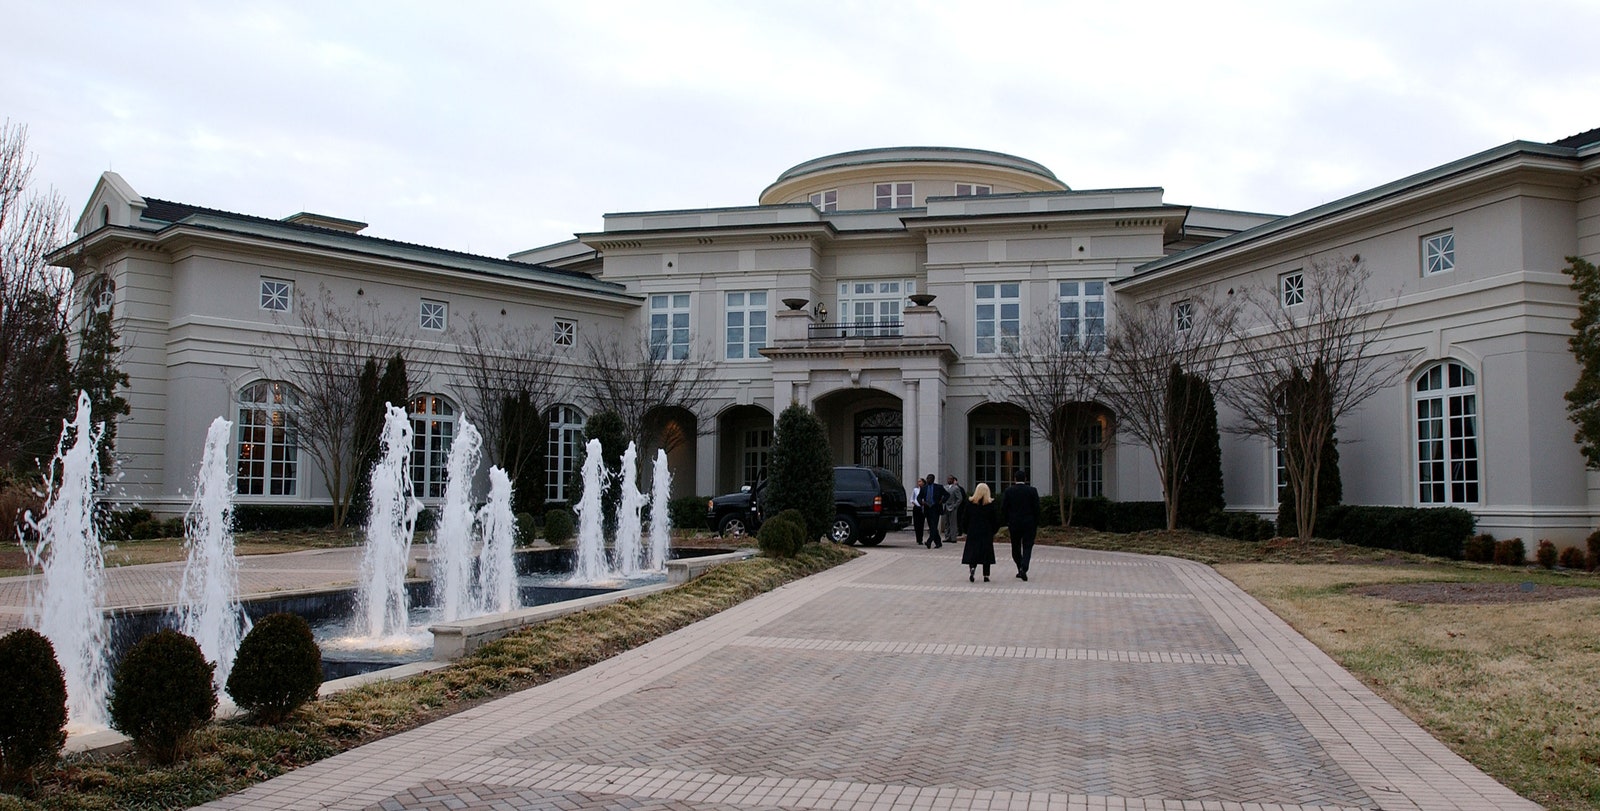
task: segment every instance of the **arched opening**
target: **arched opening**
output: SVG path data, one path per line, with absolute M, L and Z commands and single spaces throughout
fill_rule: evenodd
M 840 390 L 823 396 L 815 401 L 815 411 L 827 428 L 830 451 L 835 464 L 862 464 L 884 467 L 900 476 L 903 468 L 905 448 L 902 400 L 891 394 L 874 389 L 861 388 Z
M 566 502 L 573 491 L 573 483 L 579 475 L 585 443 L 583 433 L 586 416 L 582 410 L 570 404 L 559 404 L 548 409 L 549 438 L 546 448 L 545 473 L 545 502 Z
M 297 431 L 293 413 L 299 402 L 298 395 L 289 384 L 279 381 L 262 380 L 246 385 L 239 393 L 237 414 L 236 471 L 236 494 L 243 496 L 292 496 L 298 493 L 298 450 Z
M 652 473 L 657 450 L 665 450 L 672 483 L 670 492 L 675 495 L 694 493 L 697 456 L 698 419 L 689 410 L 675 406 L 665 406 L 650 410 L 644 416 L 643 435 L 644 447 L 639 448 L 639 469 L 646 482 Z
M 1008 403 L 986 403 L 973 409 L 968 415 L 969 457 L 972 461 L 971 480 L 973 488 L 979 483 L 988 483 L 993 491 L 998 494 L 1017 480 L 1018 474 L 1031 468 L 1030 429 L 1028 414 L 1021 408 Z
M 447 467 L 449 451 L 455 435 L 457 408 L 440 394 L 424 394 L 413 398 L 409 409 L 413 434 L 410 460 L 413 495 L 418 498 L 436 499 L 443 498 L 447 483 Z
M 744 486 L 754 486 L 766 478 L 774 432 L 774 416 L 764 408 L 752 405 L 742 405 L 728 408 L 718 415 L 717 422 L 719 457 L 717 461 L 717 493 L 733 492 Z

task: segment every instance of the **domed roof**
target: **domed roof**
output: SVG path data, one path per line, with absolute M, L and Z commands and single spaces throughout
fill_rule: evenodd
M 767 204 L 785 197 L 784 192 L 803 186 L 815 185 L 826 175 L 856 175 L 891 166 L 949 170 L 970 167 L 988 176 L 1009 176 L 1014 183 L 1031 191 L 1053 191 L 1068 190 L 1067 185 L 1058 179 L 1051 170 L 1039 163 L 1015 156 L 992 151 L 953 147 L 904 146 L 866 149 L 838 153 L 805 161 L 786 170 L 761 193 L 760 203 Z

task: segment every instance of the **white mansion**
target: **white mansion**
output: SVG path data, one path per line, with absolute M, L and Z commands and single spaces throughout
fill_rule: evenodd
M 277 220 L 143 197 L 114 172 L 103 174 L 75 228 L 80 236 L 50 258 L 75 272 L 83 288 L 110 280 L 133 412 L 119 423 L 120 491 L 161 513 L 183 510 L 208 423 L 219 414 L 235 420 L 239 501 L 326 504 L 328 492 L 285 421 L 283 398 L 295 396 L 266 373 L 261 348 L 273 346 L 300 294 L 326 289 L 335 301 L 372 303 L 405 316 L 438 359 L 412 386 L 420 449 L 447 444 L 464 400 L 455 371 L 464 323 L 533 324 L 545 331 L 573 380 L 583 375 L 581 341 L 607 333 L 650 341 L 669 358 L 714 360 L 715 387 L 698 409 L 670 415 L 690 440 L 672 455 L 675 496 L 728 492 L 763 475 L 775 414 L 794 401 L 811 406 L 828 426 L 834 460 L 887 465 L 908 482 L 929 471 L 996 484 L 1024 465 L 1048 487 L 1050 447 L 996 383 L 999 344 L 1037 312 L 1061 319 L 1062 333 L 1093 334 L 1115 324 L 1119 308 L 1196 287 L 1277 284 L 1287 291 L 1317 259 L 1359 254 L 1374 274 L 1368 288 L 1393 304 L 1385 350 L 1404 358 L 1405 375 L 1338 427 L 1346 503 L 1466 507 L 1496 536 L 1578 543 L 1600 520 L 1600 507 L 1563 406 L 1578 369 L 1566 346 L 1577 301 L 1561 271 L 1572 254 L 1600 262 L 1600 129 L 1552 143 L 1513 142 L 1304 212 L 1279 217 L 1168 203 L 1161 188 L 1074 190 L 1038 163 L 1009 155 L 956 148 L 876 148 L 817 158 L 784 171 L 751 206 L 607 214 L 603 230 L 499 260 L 360 235 L 363 223 L 304 213 Z M 1078 491 L 1121 501 L 1161 498 L 1148 450 L 1118 441 L 1078 455 Z M 1277 456 L 1264 440 L 1224 433 L 1224 472 L 1229 509 L 1275 512 Z M 566 404 L 552 407 L 546 497 L 565 499 L 585 415 L 592 409 L 571 386 Z M 417 458 L 420 493 L 444 474 L 430 456 Z

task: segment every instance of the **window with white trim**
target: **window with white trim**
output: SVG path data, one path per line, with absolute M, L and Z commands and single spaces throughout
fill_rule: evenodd
M 1479 436 L 1475 374 L 1463 364 L 1450 361 L 1431 365 L 1414 380 L 1412 402 L 1416 421 L 1418 502 L 1422 504 L 1475 504 L 1479 502 Z
M 657 359 L 684 360 L 689 357 L 690 337 L 690 295 L 685 293 L 675 294 L 654 294 L 650 296 L 650 345 L 652 353 Z
M 988 185 L 965 183 L 955 183 L 955 196 L 989 196 L 992 192 L 992 186 Z
M 1060 344 L 1063 349 L 1082 349 L 1092 352 L 1103 351 L 1105 346 L 1105 283 L 1101 281 L 1065 281 L 1058 284 L 1058 316 Z
M 578 328 L 578 323 L 573 320 L 557 318 L 554 322 L 552 336 L 552 342 L 555 347 L 569 349 L 576 345 L 576 335 Z
M 281 381 L 262 380 L 249 385 L 240 390 L 237 417 L 236 467 L 235 486 L 237 495 L 293 496 L 297 493 L 298 470 L 298 439 L 293 410 L 298 404 L 298 396 L 288 384 Z
M 1297 270 L 1280 275 L 1279 280 L 1280 302 L 1285 308 L 1298 306 L 1304 304 L 1306 292 L 1304 271 Z
M 725 338 L 726 358 L 730 360 L 762 359 L 758 351 L 766 346 L 768 315 L 767 303 L 768 295 L 766 291 L 726 292 L 725 321 Z
M 447 468 L 449 451 L 454 438 L 457 417 L 455 407 L 441 395 L 420 395 L 411 402 L 410 417 L 413 433 L 413 444 L 410 460 L 413 495 L 419 498 L 443 498 L 447 484 Z
M 293 287 L 293 281 L 265 278 L 261 278 L 259 305 L 261 310 L 288 313 L 292 307 Z
M 441 332 L 446 330 L 448 321 L 448 303 L 441 301 L 421 299 L 419 310 L 419 327 L 424 330 Z
M 1194 325 L 1194 314 L 1192 301 L 1183 300 L 1174 303 L 1172 307 L 1174 330 L 1181 333 L 1190 331 Z
M 549 432 L 546 463 L 546 500 L 552 502 L 565 502 L 573 493 L 571 484 L 579 476 L 585 444 L 583 432 L 585 417 L 582 411 L 572 405 L 557 405 L 550 410 Z
M 1424 237 L 1422 241 L 1423 255 L 1423 275 L 1432 275 L 1453 270 L 1455 263 L 1455 249 L 1453 231 L 1448 231 Z
M 809 198 L 811 204 L 824 213 L 832 213 L 837 211 L 838 207 L 838 189 L 830 189 L 811 194 Z
M 1100 416 L 1080 426 L 1079 430 L 1076 466 L 1076 497 L 1087 498 L 1103 496 L 1105 427 L 1104 418 Z
M 974 289 L 974 329 L 976 340 L 975 350 L 977 354 L 1015 353 L 1018 348 L 1020 332 L 1020 283 L 1002 283 L 998 284 L 977 284 Z
M 914 206 L 914 184 L 910 182 L 889 182 L 875 184 L 875 208 L 879 210 L 907 208 Z
M 753 487 L 766 479 L 774 430 L 768 428 L 744 430 L 741 471 L 743 483 Z
M 974 463 L 975 482 L 990 482 L 992 490 L 1003 491 L 1005 487 L 1017 481 L 1017 472 L 1029 468 L 1030 454 L 1028 429 L 1025 422 L 1020 424 L 973 425 L 971 450 Z
M 915 281 L 911 280 L 891 280 L 869 281 L 842 281 L 839 286 L 839 326 L 853 336 L 895 336 L 901 334 L 904 302 L 908 296 L 916 293 Z

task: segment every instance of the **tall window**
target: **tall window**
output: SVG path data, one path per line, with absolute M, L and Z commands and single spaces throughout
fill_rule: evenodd
M 1453 232 L 1448 231 L 1432 235 L 1423 238 L 1423 263 L 1424 275 L 1431 275 L 1453 270 L 1455 262 L 1455 249 Z
M 875 183 L 875 208 L 879 210 L 907 208 L 914 206 L 913 182 L 908 182 Z
M 1094 352 L 1102 351 L 1105 346 L 1105 283 L 1100 281 L 1068 281 L 1059 283 L 1059 334 L 1062 349 L 1083 349 Z
M 975 352 L 979 354 L 1012 353 L 1017 351 L 1020 332 L 1020 283 L 1004 283 L 1000 284 L 979 284 L 975 286 L 975 302 L 974 325 L 976 340 Z
M 289 312 L 291 308 L 293 292 L 293 282 L 286 280 L 264 278 L 260 279 L 260 309 L 275 312 Z
M 419 327 L 424 330 L 435 331 L 443 331 L 447 328 L 448 320 L 448 303 L 440 301 L 421 299 L 419 309 Z
M 989 196 L 992 192 L 992 187 L 987 185 L 964 183 L 957 183 L 955 186 L 955 196 Z
M 766 346 L 768 313 L 767 306 L 767 291 L 749 291 L 745 292 L 730 292 L 726 294 L 725 335 L 726 358 L 730 360 L 762 358 L 758 351 Z
M 838 192 L 836 188 L 822 191 L 810 195 L 810 203 L 824 213 L 832 213 L 837 211 L 838 207 Z
M 1084 498 L 1099 497 L 1103 495 L 1104 472 L 1104 437 L 1105 427 L 1103 419 L 1097 418 L 1079 427 L 1078 446 L 1076 465 L 1076 496 Z
M 1174 302 L 1172 309 L 1174 329 L 1179 333 L 1188 332 L 1194 327 L 1194 314 L 1192 301 L 1187 300 Z
M 741 466 L 742 483 L 753 486 L 766 479 L 772 441 L 773 431 L 767 427 L 759 429 L 749 429 L 744 432 Z
M 1417 441 L 1418 501 L 1423 504 L 1473 504 L 1479 501 L 1479 474 L 1478 423 L 1475 374 L 1463 365 L 1452 361 L 1432 365 L 1416 378 L 1413 394 Z
M 852 335 L 879 336 L 900 335 L 902 309 L 907 296 L 916 292 L 914 282 L 909 280 L 888 281 L 852 281 L 839 283 L 840 325 L 849 328 Z
M 454 407 L 439 395 L 421 395 L 412 401 L 410 409 L 413 443 L 410 459 L 413 495 L 419 498 L 443 498 L 447 483 L 447 466 L 449 450 L 453 441 L 456 424 L 456 413 Z
M 974 463 L 975 482 L 988 482 L 997 493 L 1016 480 L 1017 470 L 1029 468 L 1029 452 L 1027 428 L 1021 425 L 974 425 L 972 447 Z
M 297 492 L 298 468 L 297 430 L 291 410 L 298 404 L 298 397 L 288 385 L 280 381 L 259 381 L 243 388 L 239 396 L 236 455 L 236 492 L 240 495 L 292 496 Z
M 582 458 L 585 444 L 583 434 L 584 414 L 576 408 L 568 405 L 558 405 L 551 410 L 546 465 L 546 501 L 566 501 L 572 493 L 571 483 L 581 470 Z
M 659 359 L 683 360 L 689 358 L 690 332 L 689 294 L 652 294 L 650 298 L 650 344 L 652 353 Z
M 1294 307 L 1304 303 L 1306 293 L 1304 272 L 1299 270 L 1280 275 L 1280 300 L 1283 307 Z

